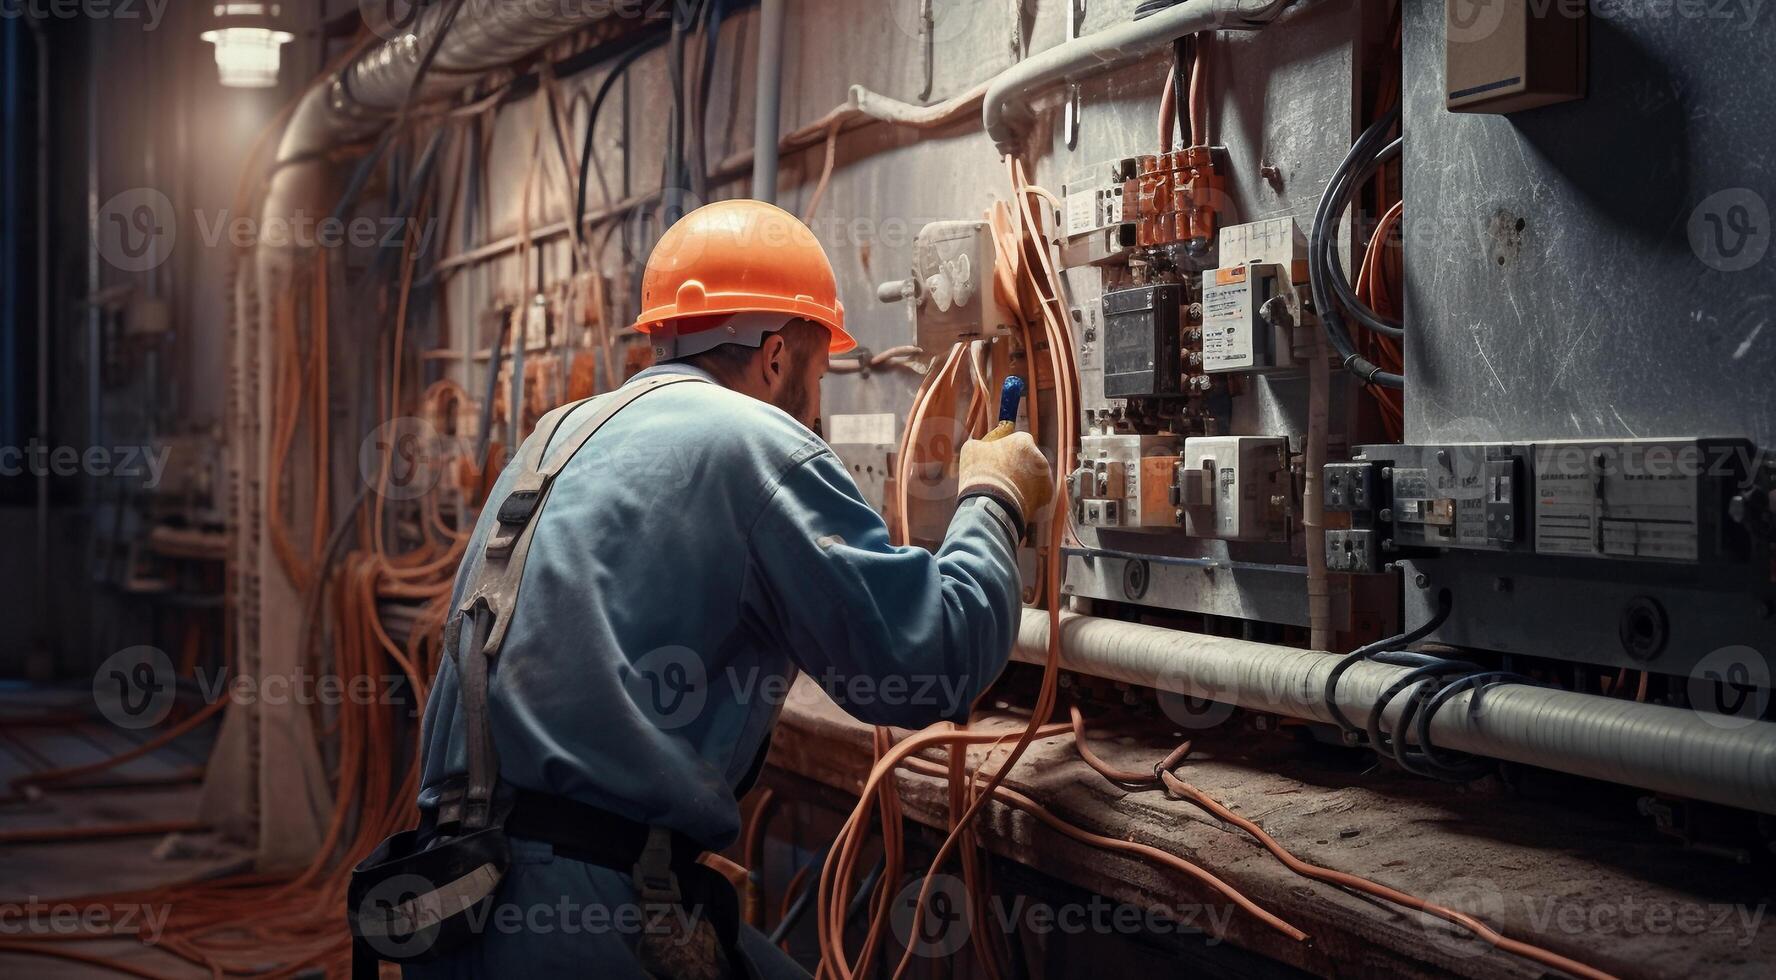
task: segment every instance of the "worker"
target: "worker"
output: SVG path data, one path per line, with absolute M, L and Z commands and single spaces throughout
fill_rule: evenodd
M 420 829 L 390 842 L 362 866 L 352 891 L 359 953 L 404 962 L 410 977 L 554 976 L 590 972 L 607 977 L 806 976 L 757 931 L 738 924 L 731 886 L 695 858 L 731 845 L 740 830 L 738 800 L 758 771 L 789 681 L 802 671 L 861 723 L 913 727 L 962 718 L 1007 662 L 1021 614 L 1017 543 L 1054 494 L 1050 465 L 1026 432 L 966 443 L 961 452 L 958 507 L 937 552 L 897 545 L 840 460 L 815 432 L 829 356 L 853 349 L 831 264 L 809 228 L 784 211 L 757 201 L 728 201 L 699 208 L 667 231 L 648 260 L 637 328 L 648 334 L 658 362 L 618 390 L 541 423 L 493 489 L 457 578 L 445 656 L 424 717 Z

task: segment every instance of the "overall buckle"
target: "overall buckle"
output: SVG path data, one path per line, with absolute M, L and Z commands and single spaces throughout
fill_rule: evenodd
M 672 832 L 667 828 L 655 826 L 649 828 L 647 842 L 632 872 L 633 881 L 639 898 L 646 904 L 661 904 L 676 905 L 683 899 L 678 879 L 672 868 Z

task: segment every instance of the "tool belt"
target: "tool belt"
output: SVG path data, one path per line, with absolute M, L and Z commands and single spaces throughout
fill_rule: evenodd
M 380 961 L 423 963 L 457 952 L 483 934 L 499 884 L 509 868 L 511 838 L 548 842 L 560 856 L 631 874 L 639 904 L 687 909 L 695 915 L 668 915 L 669 930 L 646 930 L 636 947 L 643 969 L 662 980 L 718 980 L 740 962 L 734 953 L 738 930 L 737 901 L 725 877 L 695 862 L 703 849 L 689 838 L 561 797 L 518 791 L 496 798 L 498 763 L 487 713 L 489 675 L 510 625 L 538 518 L 556 477 L 601 427 L 639 397 L 675 384 L 705 381 L 690 375 L 655 378 L 615 393 L 553 452 L 544 456 L 563 420 L 584 402 L 564 406 L 546 414 L 514 464 L 518 474 L 483 548 L 471 555 L 463 601 L 446 623 L 443 650 L 455 659 L 467 749 L 467 774 L 447 786 L 428 827 L 391 836 L 354 869 L 348 892 L 348 917 L 353 937 L 353 973 L 355 980 L 374 980 Z M 464 623 L 469 625 L 469 643 L 463 644 Z

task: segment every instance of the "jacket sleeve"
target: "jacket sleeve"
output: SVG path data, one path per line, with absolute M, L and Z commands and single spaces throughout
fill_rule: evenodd
M 996 678 L 1008 660 L 1019 623 L 1021 603 L 1014 520 L 996 501 L 979 497 L 963 501 L 938 552 L 891 545 L 885 521 L 864 500 L 842 464 L 829 451 L 816 454 L 788 471 L 760 514 L 749 539 L 751 563 L 743 600 L 795 663 L 852 716 L 869 724 L 920 727 L 940 720 L 964 720 L 974 699 Z

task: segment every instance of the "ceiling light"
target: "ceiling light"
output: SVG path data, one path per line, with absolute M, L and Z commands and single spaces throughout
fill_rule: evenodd
M 294 40 L 294 36 L 280 25 L 281 5 L 257 2 L 217 3 L 213 9 L 214 28 L 202 34 L 203 40 L 213 44 L 221 81 L 224 86 L 242 88 L 273 88 L 278 82 L 282 46 Z

